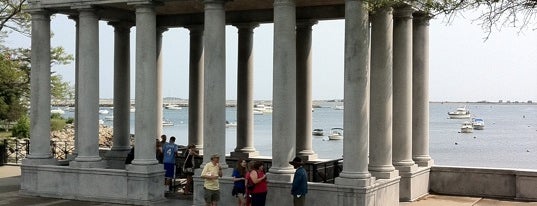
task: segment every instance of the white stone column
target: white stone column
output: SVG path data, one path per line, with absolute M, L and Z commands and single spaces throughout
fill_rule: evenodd
M 99 97 L 99 36 L 98 16 L 95 14 L 95 10 L 91 8 L 81 8 L 79 11 L 80 34 L 79 49 L 80 54 L 79 61 L 79 73 L 78 100 L 78 117 L 77 123 L 79 124 L 78 139 L 78 155 L 70 165 L 76 167 L 103 167 L 99 153 L 99 127 L 98 123 Z
M 392 7 L 378 9 L 372 16 L 371 43 L 371 75 L 370 124 L 370 155 L 369 170 L 377 179 L 390 179 L 396 177 L 398 174 L 392 164 L 392 104 L 393 98 L 392 79 L 393 71 L 392 42 L 393 30 Z
M 154 138 L 159 138 L 163 133 L 162 125 L 163 119 L 163 93 L 162 95 L 163 87 L 162 77 L 163 75 L 163 66 L 162 41 L 163 33 L 167 31 L 168 29 L 163 27 L 159 27 L 158 29 L 157 27 L 156 41 L 157 69 L 157 107 L 158 105 L 157 112 L 157 136 Z
M 113 168 L 120 168 L 127 154 L 130 150 L 130 99 L 130 28 L 132 27 L 131 23 L 121 22 L 109 22 L 108 24 L 114 27 L 114 98 L 113 102 L 114 108 L 113 117 L 114 115 L 113 128 L 113 145 L 110 152 L 107 153 L 107 158 L 109 161 L 115 161 L 114 164 L 108 164 Z
M 157 105 L 158 94 L 157 67 L 157 62 L 156 51 L 157 47 L 156 36 L 157 32 L 156 27 L 156 13 L 153 5 L 147 4 L 136 5 L 136 85 L 135 98 L 136 102 L 135 123 L 135 158 L 132 163 L 137 166 L 150 165 L 157 165 L 158 161 L 156 159 L 155 140 L 157 136 L 159 126 L 157 122 L 159 104 Z
M 31 56 L 31 62 L 32 66 L 30 84 L 31 84 L 30 115 L 31 120 L 30 125 L 31 144 L 30 153 L 23 164 L 32 164 L 31 162 L 38 164 L 47 164 L 53 161 L 50 148 L 50 112 L 51 108 L 50 85 L 50 61 L 51 57 L 50 48 L 50 13 L 43 10 L 30 11 L 32 24 L 31 47 L 32 51 Z
M 217 153 L 221 156 L 220 163 L 223 168 L 228 168 L 225 159 L 225 108 L 226 101 L 225 94 L 225 79 L 226 62 L 225 45 L 225 12 L 224 8 L 225 0 L 204 0 L 205 9 L 204 28 L 204 48 L 208 48 L 205 52 L 204 64 L 205 68 L 204 73 L 204 127 L 204 162 L 209 162 L 211 155 Z
M 278 181 L 290 181 L 295 169 L 287 162 L 293 159 L 296 153 L 295 147 L 296 143 L 296 32 L 296 15 L 295 0 L 274 0 L 274 28 L 273 83 L 273 101 L 272 136 L 272 166 L 269 171 L 270 179 Z
M 412 156 L 414 161 L 421 167 L 429 167 L 433 165 L 433 161 L 429 155 L 429 73 L 429 24 L 430 16 L 424 13 L 414 13 L 413 30 L 413 74 L 412 72 L 413 91 L 412 102 L 413 100 L 412 111 L 413 114 L 412 123 L 412 139 L 413 143 L 412 148 Z
M 296 96 L 296 101 L 297 105 L 296 110 L 296 154 L 306 160 L 312 160 L 317 159 L 317 155 L 312 148 L 312 63 L 312 53 L 311 49 L 312 35 L 312 26 L 318 22 L 313 20 L 311 21 L 303 21 L 297 22 L 296 33 L 296 54 L 297 58 L 296 65 L 296 85 L 297 89 Z
M 197 149 L 201 152 L 203 151 L 203 114 L 204 74 L 204 64 L 203 41 L 203 25 L 187 26 L 190 32 L 189 73 L 189 90 L 188 123 L 188 144 L 195 144 Z
M 231 156 L 238 157 L 251 157 L 256 156 L 260 153 L 255 150 L 254 145 L 253 133 L 254 127 L 253 106 L 253 75 L 254 71 L 253 60 L 253 29 L 260 25 L 256 23 L 245 23 L 243 24 L 239 24 L 233 25 L 238 28 L 238 65 L 237 96 L 237 144 L 235 150 L 231 154 Z
M 368 11 L 364 2 L 360 0 L 345 0 L 345 14 L 344 81 L 344 129 L 345 127 L 343 150 L 343 170 L 338 178 L 335 179 L 335 184 L 342 185 L 369 187 L 374 181 L 374 177 L 372 177 L 368 170 L 369 118 L 369 95 L 370 51 L 370 32 Z
M 413 9 L 409 6 L 407 7 L 399 7 L 394 10 L 393 47 L 393 146 L 393 165 L 401 172 L 409 172 L 418 168 L 412 159 L 412 15 Z

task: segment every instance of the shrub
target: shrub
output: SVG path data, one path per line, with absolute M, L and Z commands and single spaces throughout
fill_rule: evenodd
M 23 115 L 17 122 L 15 126 L 12 129 L 12 135 L 13 137 L 22 138 L 29 138 L 30 136 L 30 121 L 27 115 Z
M 61 114 L 56 113 L 52 113 L 51 115 L 51 119 L 64 119 L 61 115 Z
M 56 131 L 60 130 L 64 128 L 66 124 L 66 121 L 62 119 L 51 119 L 51 131 Z
M 74 122 L 74 118 L 71 117 L 66 120 L 66 124 L 73 124 Z

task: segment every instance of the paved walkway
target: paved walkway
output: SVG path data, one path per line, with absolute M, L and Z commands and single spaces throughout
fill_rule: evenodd
M 19 166 L 0 166 L 0 205 L 33 206 L 69 206 L 73 205 L 80 206 L 91 206 L 98 205 L 115 206 L 120 204 L 101 203 L 82 201 L 67 200 L 61 199 L 24 196 L 19 194 L 20 184 L 20 176 L 21 172 Z M 428 195 L 420 200 L 409 203 L 408 202 L 400 203 L 400 206 L 537 206 L 537 202 L 520 202 L 471 197 L 450 196 L 438 195 Z M 160 206 L 175 205 L 193 205 L 193 201 L 183 197 L 180 199 L 170 198 L 165 202 L 157 204 Z

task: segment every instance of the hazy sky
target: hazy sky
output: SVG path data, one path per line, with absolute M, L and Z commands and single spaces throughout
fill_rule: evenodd
M 484 41 L 486 34 L 476 22 L 472 24 L 472 13 L 465 13 L 466 18 L 459 16 L 448 25 L 441 16 L 430 22 L 430 101 L 476 101 L 485 100 L 492 101 L 505 100 L 518 101 L 537 100 L 537 66 L 534 62 L 537 58 L 537 32 L 527 28 L 521 34 L 517 28 L 504 28 L 500 31 L 494 31 L 488 40 Z M 335 21 L 321 21 L 313 27 L 313 41 L 312 45 L 313 57 L 313 99 L 343 99 L 344 20 Z M 188 30 L 181 28 L 173 28 L 164 33 L 163 38 L 163 97 L 173 97 L 188 98 L 188 63 L 189 35 Z M 273 24 L 263 24 L 254 30 L 254 99 L 272 100 Z M 113 98 L 113 28 L 101 20 L 99 45 L 100 55 L 100 98 Z M 226 30 L 226 99 L 236 99 L 237 61 L 237 28 L 227 25 Z M 53 18 L 51 25 L 54 36 L 52 40 L 52 46 L 63 46 L 68 53 L 74 54 L 75 31 L 74 22 L 62 15 L 58 15 Z M 66 66 L 59 66 L 52 68 L 74 85 L 74 63 Z M 135 28 L 131 28 L 131 74 L 132 98 L 134 98 L 134 67 Z M 12 46 L 30 46 L 30 39 L 14 36 L 6 42 Z

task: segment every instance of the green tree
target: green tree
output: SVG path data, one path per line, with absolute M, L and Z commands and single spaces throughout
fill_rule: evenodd
M 31 27 L 30 15 L 23 10 L 28 6 L 26 0 L 1 0 L 0 3 L 0 96 L 0 121 L 14 122 L 27 112 L 27 108 L 30 96 L 30 79 L 31 61 L 30 63 L 31 51 L 29 48 L 9 48 L 4 45 L 4 39 L 10 34 L 14 32 L 30 37 L 31 31 Z M 71 96 L 70 91 L 69 84 L 63 81 L 61 76 L 51 73 L 51 94 L 54 99 L 61 99 Z M 73 59 L 72 55 L 67 54 L 62 47 L 51 48 L 51 66 L 66 64 L 70 63 Z

